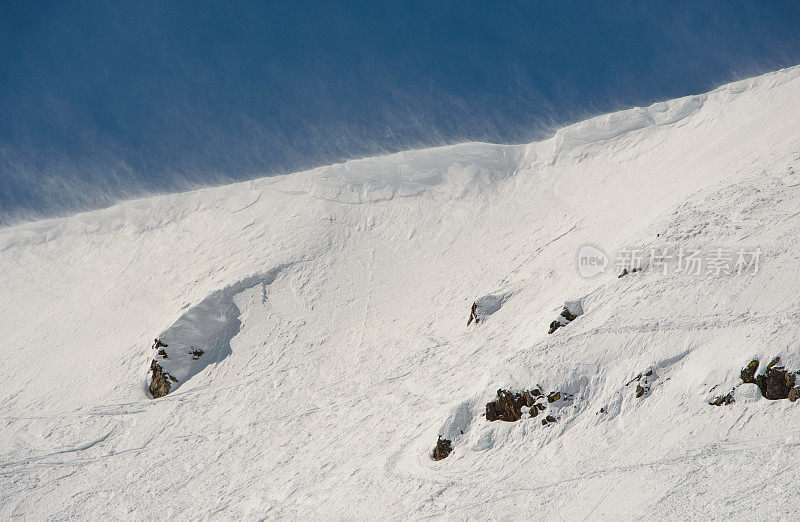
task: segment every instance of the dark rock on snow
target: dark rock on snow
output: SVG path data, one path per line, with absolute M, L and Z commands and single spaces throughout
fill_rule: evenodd
M 541 422 L 543 426 L 554 423 L 558 420 L 557 419 L 551 415 L 549 415 L 544 418 Z
M 781 365 L 779 357 L 775 357 L 769 364 L 765 373 L 757 376 L 755 381 L 764 397 L 770 400 L 788 399 L 789 393 L 795 384 L 796 374 L 788 371 Z
M 756 382 L 755 376 L 758 369 L 759 363 L 758 359 L 753 359 L 747 366 L 741 370 L 740 376 L 741 380 L 745 383 L 750 383 L 755 384 Z
M 534 417 L 538 416 L 539 413 L 544 411 L 546 410 L 546 406 L 545 405 L 541 403 L 537 403 L 531 408 L 530 413 L 530 417 Z
M 153 359 L 151 365 L 152 379 L 149 386 L 149 390 L 153 397 L 154 398 L 159 398 L 168 394 L 170 390 L 171 386 L 170 380 L 177 383 L 177 379 L 173 378 L 167 373 L 163 372 L 162 367 Z
M 792 403 L 800 398 L 800 386 L 795 386 L 797 378 L 796 372 L 786 370 L 784 366 L 780 364 L 780 358 L 776 357 L 771 360 L 763 374 L 756 375 L 760 364 L 758 359 L 754 359 L 741 370 L 740 377 L 743 383 L 756 384 L 765 399 L 774 400 L 789 399 Z M 727 394 L 715 397 L 709 404 L 717 406 L 731 404 L 735 402 L 733 397 L 735 388 Z
M 545 396 L 538 387 L 529 391 L 515 392 L 501 389 L 497 390 L 497 399 L 486 404 L 486 416 L 487 420 L 492 421 L 500 420 L 508 422 L 516 422 L 522 418 L 522 406 L 530 408 L 530 417 L 536 417 L 547 409 L 545 401 Z M 558 391 L 547 393 L 546 398 L 547 403 L 552 403 L 562 399 L 565 400 L 572 400 L 572 395 L 565 395 Z
M 515 393 L 505 390 L 499 389 L 497 392 L 497 399 L 486 404 L 486 416 L 487 420 L 492 421 L 500 420 L 508 422 L 517 422 L 522 416 L 521 408 L 526 405 L 526 398 L 520 393 Z
M 653 369 L 649 369 L 645 372 L 638 375 L 626 383 L 625 386 L 628 386 L 634 382 L 638 381 L 635 391 L 635 398 L 643 398 L 650 390 L 652 382 L 655 379 Z
M 561 313 L 559 318 L 551 322 L 549 327 L 548 334 L 552 334 L 554 332 L 559 328 L 565 326 L 569 323 L 577 318 L 579 314 L 574 314 L 566 307 L 564 307 Z
M 452 451 L 452 444 L 450 440 L 442 438 L 440 434 L 436 446 L 433 451 L 431 457 L 433 460 L 438 461 L 443 459 L 447 457 Z
M 709 404 L 714 406 L 729 405 L 734 403 L 733 390 L 725 395 L 718 396 L 713 399 Z

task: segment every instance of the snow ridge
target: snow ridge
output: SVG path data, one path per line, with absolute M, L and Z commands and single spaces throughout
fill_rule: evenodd
M 619 139 L 628 134 L 654 127 L 680 124 L 700 112 L 709 101 L 716 105 L 750 93 L 765 92 L 797 80 L 800 75 L 800 65 L 722 86 L 711 92 L 657 103 L 645 108 L 638 107 L 600 116 L 562 128 L 550 139 L 525 145 L 499 145 L 484 143 L 470 143 L 401 152 L 390 155 L 354 160 L 288 175 L 178 194 L 125 202 L 110 208 L 69 217 L 45 220 L 0 229 L 0 251 L 24 244 L 45 242 L 61 236 L 75 236 L 88 233 L 106 233 L 133 226 L 140 230 L 162 226 L 209 205 L 219 205 L 229 197 L 241 195 L 243 187 L 274 188 L 290 194 L 306 195 L 332 201 L 353 204 L 378 202 L 398 197 L 412 197 L 428 190 L 452 198 L 463 197 L 468 190 L 478 190 L 527 168 L 544 154 L 544 163 L 553 164 L 557 159 L 587 146 Z

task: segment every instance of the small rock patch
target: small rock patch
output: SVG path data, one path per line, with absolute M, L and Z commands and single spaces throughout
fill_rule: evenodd
M 641 398 L 648 394 L 655 379 L 655 375 L 652 369 L 649 369 L 644 372 L 639 374 L 624 386 L 628 386 L 636 381 L 635 396 L 637 398 Z
M 554 423 L 558 420 L 557 419 L 551 415 L 547 415 L 541 422 L 542 426 L 546 426 L 550 424 Z
M 446 439 L 439 435 L 436 445 L 432 452 L 431 457 L 434 461 L 438 461 L 442 460 L 448 456 L 452 451 L 452 444 L 450 440 Z
M 557 319 L 551 322 L 549 327 L 548 334 L 552 334 L 558 329 L 570 323 L 583 313 L 582 308 L 578 305 L 575 310 L 570 310 L 569 306 L 565 306 Z
M 151 363 L 150 370 L 152 374 L 152 378 L 148 389 L 154 398 L 159 398 L 168 394 L 171 388 L 171 385 L 170 381 L 175 382 L 179 381 L 164 371 L 154 358 Z

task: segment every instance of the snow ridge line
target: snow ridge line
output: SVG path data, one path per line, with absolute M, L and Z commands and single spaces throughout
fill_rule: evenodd
M 595 143 L 610 141 L 647 128 L 675 124 L 697 113 L 710 101 L 726 102 L 749 91 L 779 87 L 800 78 L 800 65 L 727 84 L 704 94 L 693 95 L 653 104 L 647 107 L 636 107 L 595 117 L 559 129 L 551 139 L 521 145 L 503 145 L 475 142 L 401 152 L 389 155 L 359 159 L 280 176 L 241 182 L 227 186 L 201 189 L 184 193 L 125 201 L 112 207 L 67 217 L 38 221 L 0 229 L 0 252 L 31 243 L 44 243 L 60 237 L 103 233 L 124 227 L 134 215 L 146 216 L 155 211 L 169 209 L 169 216 L 157 219 L 147 219 L 139 226 L 143 230 L 159 228 L 187 214 L 184 210 L 198 204 L 198 194 L 211 191 L 218 196 L 216 205 L 225 206 L 227 198 L 257 188 L 262 191 L 279 180 L 301 185 L 296 192 L 339 203 L 371 203 L 399 197 L 413 196 L 436 188 L 444 188 L 450 197 L 462 195 L 468 185 L 481 186 L 514 174 L 537 159 L 552 163 L 571 150 Z M 258 195 L 255 200 L 235 211 L 245 210 L 258 201 Z M 454 182 L 453 167 L 463 171 Z

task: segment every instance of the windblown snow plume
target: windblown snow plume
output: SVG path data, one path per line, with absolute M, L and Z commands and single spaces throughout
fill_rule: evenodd
M 516 146 L 475 143 L 395 154 L 212 189 L 127 202 L 105 210 L 0 230 L 0 332 L 3 340 L 0 441 L 0 518 L 395 518 L 600 519 L 665 518 L 788 519 L 798 517 L 800 382 L 798 227 L 800 216 L 800 67 L 720 87 L 713 92 L 595 118 L 563 129 L 546 141 Z M 170 387 L 153 395 L 154 362 Z M 478 320 L 466 325 L 473 305 Z

